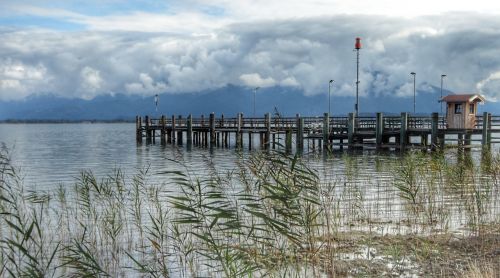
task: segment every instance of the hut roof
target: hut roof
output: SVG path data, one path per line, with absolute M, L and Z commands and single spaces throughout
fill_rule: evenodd
M 448 95 L 444 97 L 443 97 L 441 101 L 449 103 L 472 102 L 477 101 L 481 102 L 485 102 L 485 101 L 484 97 L 478 94 L 455 94 L 453 95 Z

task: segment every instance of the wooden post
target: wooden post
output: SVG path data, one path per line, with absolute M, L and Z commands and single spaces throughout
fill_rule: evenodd
M 355 120 L 354 113 L 349 113 L 348 116 L 348 138 L 348 145 L 351 149 L 354 143 L 355 125 Z
M 431 135 L 431 150 L 434 151 L 436 150 L 439 143 L 438 136 L 438 130 L 439 118 L 439 114 L 437 113 L 432 113 Z
M 172 124 L 171 131 L 171 143 L 174 144 L 175 144 L 176 140 L 176 120 L 175 115 L 172 115 L 171 120 L 171 126 Z
M 492 114 L 490 113 L 488 113 L 487 119 L 488 123 L 487 127 L 488 131 L 487 138 L 487 144 L 489 148 L 491 145 L 491 135 L 492 131 L 491 133 L 492 119 Z
M 330 113 L 324 113 L 323 122 L 323 126 L 322 130 L 323 136 L 323 146 L 324 150 L 327 150 L 329 145 L 329 140 L 330 130 L 329 125 L 330 127 L 329 114 Z
M 377 149 L 381 149 L 383 141 L 382 139 L 383 137 L 384 126 L 384 122 L 383 113 L 378 112 L 377 114 L 376 112 L 376 131 L 375 129 L 376 137 L 376 143 Z
M 484 112 L 483 114 L 482 131 L 482 137 L 481 141 L 482 145 L 483 148 L 487 146 L 488 134 L 488 112 Z
M 150 126 L 149 116 L 146 115 L 145 118 L 145 124 L 146 138 L 146 142 L 147 144 L 151 143 L 151 139 Z
M 264 141 L 264 145 L 265 149 L 269 150 L 270 149 L 271 131 L 271 118 L 270 113 L 266 113 L 265 116 L 265 125 L 266 129 Z
M 164 115 L 162 115 L 161 118 L 161 140 L 160 140 L 162 145 L 165 145 L 166 143 L 166 119 Z
M 179 146 L 183 144 L 183 139 L 182 122 L 182 117 L 180 114 L 178 117 L 178 124 L 179 128 L 177 132 L 177 143 Z
M 193 139 L 192 132 L 192 116 L 193 115 L 189 114 L 187 120 L 186 132 L 187 141 L 187 145 L 189 148 L 192 144 Z
M 297 128 L 296 139 L 296 147 L 297 151 L 302 151 L 304 146 L 303 141 L 304 129 L 303 122 L 304 124 L 304 119 L 300 117 L 300 114 L 297 114 L 296 117 L 296 124 Z
M 400 138 L 400 149 L 403 150 L 406 148 L 407 140 L 407 131 L 408 117 L 408 113 L 406 112 L 402 112 L 401 115 L 401 119 Z
M 209 121 L 210 137 L 210 146 L 215 145 L 216 141 L 215 126 L 215 114 L 212 112 L 210 115 Z
M 238 113 L 237 118 L 237 123 L 236 142 L 236 147 L 238 148 L 242 148 L 242 131 L 243 115 L 242 113 Z
M 137 143 L 142 143 L 142 118 L 140 116 L 136 116 L 136 139 Z
M 272 148 L 275 149 L 276 147 L 276 135 L 274 132 L 272 135 Z
M 252 138 L 253 140 L 253 135 L 252 131 L 249 131 L 248 134 L 248 149 L 251 150 L 252 150 L 253 145 Z
M 292 130 L 290 126 L 286 131 L 285 142 L 285 148 L 287 153 L 290 153 L 292 149 Z

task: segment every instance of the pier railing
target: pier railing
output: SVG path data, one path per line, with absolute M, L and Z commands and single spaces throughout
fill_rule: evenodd
M 178 128 L 182 128 L 187 126 L 188 117 L 178 117 L 174 118 L 168 117 L 163 118 L 144 118 L 142 125 L 146 126 L 167 127 L 174 126 Z M 298 117 L 275 117 L 270 119 L 271 128 L 280 130 L 293 129 L 297 128 Z M 407 128 L 412 129 L 431 129 L 433 121 L 432 116 L 408 116 Z M 251 128 L 258 129 L 267 127 L 266 118 L 258 117 L 242 117 L 241 128 Z M 375 129 L 377 124 L 377 117 L 367 116 L 361 116 L 356 118 L 354 123 L 357 129 Z M 349 125 L 349 117 L 341 116 L 333 116 L 329 118 L 329 124 L 330 130 L 347 129 Z M 215 119 L 215 128 L 227 128 L 229 129 L 238 127 L 238 117 L 223 117 Z M 401 129 L 401 116 L 383 116 L 383 128 L 390 130 Z M 305 129 L 321 129 L 324 121 L 323 117 L 302 117 Z M 210 127 L 209 117 L 191 118 L 192 128 L 198 128 Z M 438 129 L 446 129 L 447 125 L 445 116 L 438 116 Z M 491 127 L 500 127 L 500 116 L 491 116 Z M 476 116 L 476 122 L 475 127 L 480 129 L 483 125 L 483 116 Z

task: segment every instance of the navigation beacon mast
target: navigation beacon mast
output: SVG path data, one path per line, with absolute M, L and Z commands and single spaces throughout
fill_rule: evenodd
M 354 40 L 356 40 L 355 44 L 355 48 L 357 55 L 356 65 L 357 65 L 356 87 L 356 96 L 355 111 L 355 115 L 357 118 L 359 111 L 359 82 L 360 84 L 359 77 L 359 51 L 362 47 L 361 46 L 361 38 L 358 37 Z

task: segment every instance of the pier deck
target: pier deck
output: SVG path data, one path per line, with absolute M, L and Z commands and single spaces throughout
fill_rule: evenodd
M 412 116 L 407 113 L 403 113 L 399 116 L 385 116 L 381 113 L 377 113 L 375 117 L 357 117 L 352 113 L 344 117 L 331 117 L 326 113 L 321 117 L 282 117 L 266 114 L 263 118 L 245 117 L 240 113 L 235 118 L 228 118 L 223 115 L 217 118 L 212 112 L 208 117 L 202 116 L 198 118 L 177 116 L 154 118 L 148 116 L 142 117 L 136 116 L 136 139 L 138 143 L 142 143 L 145 137 L 146 143 L 156 143 L 157 138 L 163 144 L 174 144 L 191 146 L 214 147 L 230 147 L 243 148 L 245 143 L 250 150 L 257 134 L 260 146 L 262 149 L 276 148 L 277 144 L 291 151 L 293 147 L 299 151 L 305 148 L 312 149 L 331 149 L 335 146 L 342 148 L 358 148 L 397 149 L 416 148 L 434 150 L 444 147 L 448 144 L 468 148 L 476 146 L 482 147 L 489 146 L 493 143 L 500 143 L 500 137 L 493 137 L 492 134 L 500 133 L 500 116 L 494 116 L 486 112 L 480 116 L 476 116 L 476 126 L 471 129 L 455 129 L 447 128 L 446 119 L 436 113 L 429 116 Z

